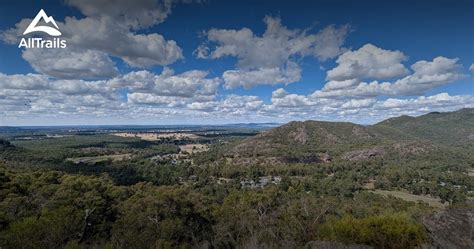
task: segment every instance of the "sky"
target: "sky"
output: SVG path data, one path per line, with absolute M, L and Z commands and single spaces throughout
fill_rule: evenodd
M 0 0 L 0 126 L 41 125 L 102 125 L 125 124 L 135 125 L 248 123 L 253 122 L 286 122 L 294 120 L 308 120 L 347 121 L 362 124 L 372 124 L 388 118 L 403 115 L 417 116 L 434 111 L 450 111 L 474 106 L 474 1 L 447 0 L 415 1 L 342 1 L 258 1 L 126 0 L 98 0 L 20 1 Z M 23 33 L 41 8 L 56 21 L 61 35 L 55 38 L 43 32 Z M 18 48 L 21 38 L 65 39 L 67 48 Z M 41 21 L 39 25 L 52 25 Z

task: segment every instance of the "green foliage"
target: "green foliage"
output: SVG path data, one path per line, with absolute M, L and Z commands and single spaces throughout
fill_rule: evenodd
M 452 206 L 462 206 L 474 189 L 474 179 L 467 174 L 474 168 L 471 140 L 462 139 L 472 133 L 472 112 L 468 109 L 449 114 L 430 114 L 417 118 L 403 117 L 371 126 L 313 121 L 295 122 L 245 139 L 250 131 L 218 131 L 214 133 L 196 132 L 203 135 L 198 142 L 210 144 L 211 151 L 180 159 L 178 145 L 192 142 L 169 138 L 154 142 L 99 134 L 79 135 L 52 139 L 35 134 L 38 140 L 9 142 L 0 139 L 0 247 L 5 248 L 301 248 L 323 240 L 339 241 L 348 244 L 364 244 L 380 248 L 418 248 L 428 240 L 420 221 L 434 210 L 428 205 L 370 193 L 367 189 L 398 190 L 418 195 L 438 197 Z M 75 157 L 92 157 L 130 153 L 131 158 L 122 161 L 102 160 L 92 163 L 74 163 L 65 159 Z M 263 185 L 244 186 L 249 181 L 259 182 L 261 178 L 281 180 Z M 356 153 L 356 161 L 345 157 L 347 152 Z M 453 139 L 448 139 L 449 127 L 454 127 Z M 358 152 L 368 151 L 373 155 L 363 154 L 357 159 Z
M 120 218 L 114 223 L 112 240 L 115 246 L 121 248 L 137 248 L 170 247 L 176 248 L 181 247 L 190 247 L 209 242 L 211 238 L 211 225 L 209 209 L 203 196 L 187 189 L 183 188 L 175 188 L 165 187 L 157 188 L 149 184 L 138 184 L 132 188 L 134 194 L 120 205 Z
M 399 214 L 371 216 L 364 218 L 355 218 L 351 216 L 345 216 L 340 219 L 328 222 L 322 225 L 321 230 L 321 237 L 326 240 L 334 240 L 343 242 L 347 244 L 361 244 L 370 245 L 376 248 L 398 248 L 402 249 L 409 248 L 418 248 L 427 240 L 422 226 L 411 221 L 407 216 Z
M 79 238 L 83 221 L 80 213 L 70 208 L 61 208 L 53 211 L 47 211 L 36 217 L 32 216 L 13 222 L 9 227 L 9 229 L 3 232 L 1 237 L 2 243 L 6 248 L 58 248 L 64 245 L 64 241 L 74 240 Z

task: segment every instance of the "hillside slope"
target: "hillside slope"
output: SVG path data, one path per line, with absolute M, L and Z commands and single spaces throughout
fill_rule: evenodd
M 441 113 L 439 112 L 433 112 L 417 117 L 402 116 L 400 117 L 387 119 L 373 126 L 372 127 L 375 132 L 382 133 L 393 139 L 410 137 L 411 138 L 417 138 L 429 140 L 436 143 L 448 145 L 462 145 L 474 143 L 474 108 L 465 108 L 457 111 Z
M 276 163 L 311 163 L 328 162 L 334 160 L 346 160 L 353 161 L 364 160 L 375 157 L 403 157 L 428 153 L 436 150 L 449 151 L 451 145 L 459 145 L 467 149 L 474 144 L 474 109 L 462 109 L 458 111 L 445 113 L 431 113 L 418 117 L 403 116 L 386 120 L 371 126 L 365 126 L 344 122 L 328 122 L 316 121 L 292 122 L 241 141 L 228 147 L 224 154 L 228 158 L 232 158 L 234 163 L 243 164 L 252 164 L 257 162 Z

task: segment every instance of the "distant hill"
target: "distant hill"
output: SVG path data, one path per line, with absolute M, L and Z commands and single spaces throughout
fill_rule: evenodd
M 403 116 L 386 120 L 371 126 L 364 126 L 346 122 L 326 122 L 316 121 L 292 122 L 243 140 L 235 144 L 230 145 L 224 152 L 224 156 L 239 164 L 250 164 L 262 162 L 267 163 L 301 163 L 324 162 L 335 160 L 347 160 L 354 161 L 393 155 L 402 156 L 422 154 L 439 149 L 449 149 L 448 145 L 454 144 L 463 145 L 474 142 L 474 109 L 462 109 L 458 111 L 445 113 L 431 113 L 418 117 Z
M 467 143 L 474 143 L 474 108 L 465 108 L 457 111 L 444 113 L 436 112 L 429 113 L 418 117 L 403 116 L 395 118 L 391 118 L 381 122 L 373 126 L 374 130 L 380 133 L 382 133 L 394 139 L 404 137 L 425 139 L 437 143 L 448 145 L 464 145 Z

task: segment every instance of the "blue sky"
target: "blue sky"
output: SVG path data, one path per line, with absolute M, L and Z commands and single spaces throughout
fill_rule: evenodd
M 311 119 L 373 123 L 389 117 L 405 114 L 418 115 L 431 111 L 447 111 L 474 106 L 473 64 L 474 60 L 474 1 L 226 1 L 182 2 L 147 0 L 136 1 L 131 7 L 127 1 L 6 1 L 0 2 L 0 125 L 105 124 L 202 124 L 244 122 L 282 122 Z M 18 44 L 27 25 L 41 8 L 54 17 L 68 44 L 67 49 L 19 49 Z

